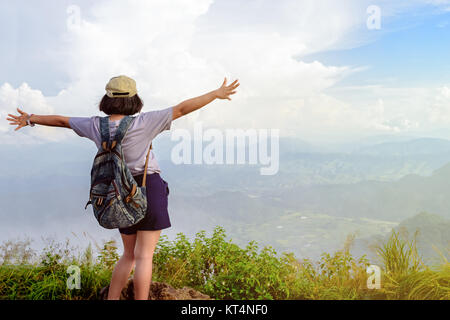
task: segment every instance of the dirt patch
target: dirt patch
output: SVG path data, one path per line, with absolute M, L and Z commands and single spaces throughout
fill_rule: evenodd
M 173 287 L 165 283 L 159 282 L 152 282 L 150 288 L 149 296 L 149 300 L 212 300 L 209 296 L 188 287 L 184 287 L 180 289 L 173 288 Z M 120 300 L 134 300 L 134 290 L 133 279 L 129 279 L 127 284 L 122 291 L 121 295 Z M 106 300 L 108 295 L 109 285 L 101 289 L 100 294 L 100 300 Z

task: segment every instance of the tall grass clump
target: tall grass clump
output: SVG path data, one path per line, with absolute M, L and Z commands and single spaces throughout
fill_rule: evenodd
M 439 300 L 446 300 L 450 299 L 450 264 L 445 260 L 440 266 L 434 267 L 427 266 L 423 261 L 417 250 L 416 240 L 417 232 L 412 240 L 408 240 L 406 235 L 402 236 L 400 231 L 393 230 L 388 241 L 378 246 L 376 251 L 382 262 L 383 266 L 383 287 L 381 291 L 387 299 L 404 300 L 424 300 L 428 299 Z
M 74 248 L 70 246 L 68 239 L 63 245 L 51 239 L 39 255 L 33 253 L 29 247 L 30 241 L 18 241 L 14 242 L 10 241 L 6 242 L 1 246 L 0 277 L 0 299 L 53 300 L 59 300 L 97 299 L 100 289 L 108 284 L 111 276 L 112 265 L 117 258 L 116 247 L 112 241 L 106 242 L 96 258 L 90 244 L 80 256 L 73 256 Z M 77 265 L 80 269 L 81 288 L 68 289 L 67 280 L 70 275 L 67 273 L 69 266 Z
M 418 271 L 425 266 L 418 252 L 416 242 L 416 234 L 411 241 L 404 239 L 406 236 L 402 237 L 400 231 L 393 230 L 388 241 L 376 247 L 377 255 L 380 257 L 385 269 L 386 273 L 391 276 L 399 276 Z

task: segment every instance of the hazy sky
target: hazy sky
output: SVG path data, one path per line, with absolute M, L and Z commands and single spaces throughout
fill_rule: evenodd
M 450 0 L 379 1 L 351 0 L 344 1 L 196 0 L 125 1 L 121 0 L 89 1 L 63 1 L 59 0 L 19 1 L 0 0 L 0 32 L 2 39 L 0 46 L 0 143 L 39 141 L 58 141 L 75 137 L 72 131 L 50 128 L 27 128 L 15 133 L 4 117 L 21 105 L 29 113 L 45 114 L 50 113 L 72 116 L 90 116 L 98 114 L 96 107 L 104 92 L 104 86 L 111 76 L 126 74 L 135 78 L 141 95 L 146 103 L 144 111 L 164 108 L 217 88 L 226 76 L 231 80 L 238 78 L 242 84 L 232 102 L 220 101 L 174 124 L 173 128 L 191 127 L 194 121 L 202 121 L 208 126 L 220 128 L 279 128 L 281 136 L 293 136 L 312 141 L 327 141 L 381 134 L 410 134 L 450 138 Z M 377 5 L 381 11 L 381 29 L 368 29 L 369 5 Z

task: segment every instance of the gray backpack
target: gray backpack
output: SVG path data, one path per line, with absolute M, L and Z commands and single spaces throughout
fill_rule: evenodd
M 101 226 L 107 229 L 124 228 L 134 225 L 143 219 L 146 215 L 147 209 L 146 179 L 150 148 L 147 155 L 143 180 L 141 188 L 139 187 L 125 162 L 121 143 L 130 125 L 135 118 L 126 115 L 120 122 L 114 138 L 110 140 L 109 123 L 109 117 L 104 117 L 100 118 L 100 130 L 102 145 L 102 149 L 99 150 L 95 157 L 91 171 L 91 186 L 89 194 L 89 200 L 86 205 L 85 210 L 90 203 L 93 208 L 94 215 Z

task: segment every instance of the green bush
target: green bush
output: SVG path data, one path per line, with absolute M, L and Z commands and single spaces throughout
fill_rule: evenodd
M 297 260 L 292 253 L 278 253 L 271 247 L 259 248 L 256 242 L 251 242 L 243 249 L 226 238 L 225 229 L 216 226 L 211 236 L 207 236 L 205 231 L 200 231 L 191 241 L 181 232 L 172 242 L 166 236 L 162 236 L 158 244 L 154 257 L 153 281 L 163 281 L 175 287 L 189 286 L 217 299 L 382 299 L 450 299 L 450 264 L 445 260 L 441 266 L 433 268 L 424 265 L 417 253 L 415 242 L 402 239 L 398 233 L 394 232 L 388 241 L 378 247 L 377 252 L 381 259 L 382 277 L 382 289 L 370 291 L 367 287 L 367 276 L 366 269 L 369 263 L 365 257 L 355 259 L 349 252 L 349 245 L 333 254 L 324 253 L 316 263 L 307 259 Z M 37 261 L 31 263 L 31 257 L 35 255 L 29 250 L 29 241 L 20 243 L 8 242 L 2 246 L 0 270 L 0 299 L 98 299 L 99 290 L 109 283 L 113 267 L 119 257 L 115 241 L 104 242 L 96 256 L 90 244 L 80 257 L 74 257 L 68 241 L 62 245 L 53 241 L 43 250 Z M 68 277 L 67 268 L 72 265 L 79 266 L 81 275 L 81 288 L 69 290 L 66 283 Z
M 324 254 L 320 262 L 315 265 L 308 261 L 300 262 L 296 260 L 292 253 L 285 253 L 278 255 L 272 247 L 265 247 L 260 250 L 255 242 L 250 242 L 245 248 L 241 248 L 226 239 L 225 230 L 217 226 L 211 237 L 207 238 L 204 231 L 199 232 L 193 241 L 189 242 L 185 235 L 179 234 L 173 242 L 168 241 L 166 237 L 162 237 L 155 255 L 155 273 L 158 281 L 165 281 L 176 287 L 190 286 L 217 299 L 294 299 L 345 298 L 358 298 L 357 292 L 366 278 L 365 269 L 367 263 L 364 259 L 354 260 L 347 251 L 338 252 L 334 255 Z
M 108 284 L 111 276 L 111 268 L 110 263 L 117 255 L 115 246 L 113 242 L 106 242 L 103 249 L 100 252 L 96 262 L 93 261 L 91 245 L 87 248 L 80 259 L 71 255 L 72 249 L 69 245 L 68 241 L 63 245 L 52 240 L 43 250 L 38 261 L 18 264 L 12 264 L 8 263 L 10 260 L 3 260 L 0 269 L 0 299 L 54 300 L 67 299 L 97 299 L 100 289 Z M 77 265 L 80 269 L 80 275 L 82 280 L 80 289 L 68 289 L 67 282 L 69 275 L 67 271 L 70 265 Z M 28 250 L 28 247 L 20 246 L 24 250 Z M 20 251 L 15 254 L 21 256 Z M 9 244 L 8 248 L 12 246 Z

